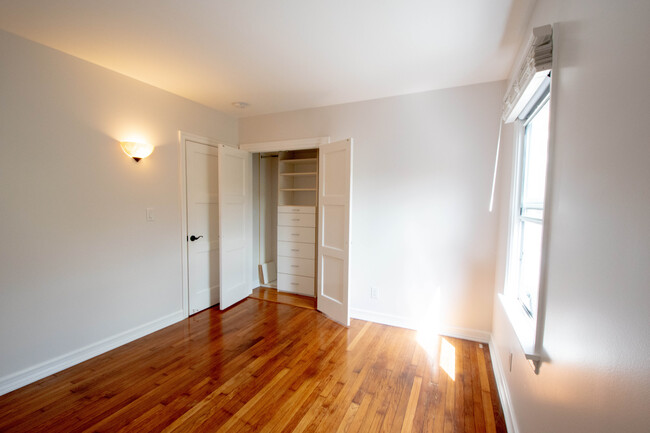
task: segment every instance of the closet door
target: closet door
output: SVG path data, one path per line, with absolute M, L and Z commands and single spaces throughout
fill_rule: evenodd
M 251 156 L 248 152 L 221 145 L 219 149 L 219 211 L 220 249 L 220 309 L 225 309 L 245 298 L 251 293 L 249 278 L 252 258 L 250 253 L 252 220 L 251 219 Z
M 351 190 L 352 138 L 342 141 L 321 145 L 319 153 L 319 200 L 317 298 L 317 308 L 332 319 L 344 325 L 349 327 L 349 295 L 348 291 L 349 267 L 350 208 Z

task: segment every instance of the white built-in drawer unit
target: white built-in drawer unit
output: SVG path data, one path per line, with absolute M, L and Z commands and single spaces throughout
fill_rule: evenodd
M 308 259 L 315 259 L 315 248 L 314 244 L 306 243 L 278 241 L 278 255 L 284 257 L 292 257 Z
M 277 237 L 278 241 L 300 242 L 305 243 L 315 243 L 315 228 L 311 227 L 298 227 L 282 226 L 278 226 L 278 230 Z
M 307 259 L 288 257 L 284 257 L 283 259 L 278 261 L 278 272 L 283 273 L 301 276 L 310 277 L 314 277 L 315 263 L 315 259 Z
M 315 214 L 315 207 L 313 206 L 278 206 L 278 213 L 288 213 Z
M 315 227 L 315 214 L 300 214 L 278 213 L 278 225 L 281 226 L 311 227 Z
M 297 293 L 309 296 L 314 296 L 314 278 L 310 277 L 299 276 L 281 273 L 278 273 L 277 284 L 281 291 Z
M 278 211 L 277 254 L 278 276 L 278 290 L 313 296 L 315 295 L 315 271 L 316 211 L 315 206 L 279 206 Z

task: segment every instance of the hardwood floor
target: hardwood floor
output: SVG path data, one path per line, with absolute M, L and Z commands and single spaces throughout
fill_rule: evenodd
M 316 309 L 316 299 L 313 297 L 306 296 L 284 292 L 279 292 L 275 289 L 263 287 L 255 288 L 249 297 L 255 299 L 291 305 L 303 308 Z
M 248 299 L 226 311 L 209 310 L 83 363 L 0 397 L 0 432 L 115 432 L 119 431 L 212 432 L 502 432 L 506 431 L 487 346 L 453 338 L 431 339 L 432 347 L 425 349 L 419 342 L 415 331 L 355 320 L 348 329 L 330 321 L 318 311 L 270 302 Z

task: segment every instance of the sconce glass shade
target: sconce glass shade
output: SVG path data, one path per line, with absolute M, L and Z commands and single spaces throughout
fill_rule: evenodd
M 136 161 L 136 162 L 143 158 L 145 158 L 153 152 L 154 146 L 148 143 L 138 142 L 125 141 L 120 143 L 122 148 L 125 153 Z

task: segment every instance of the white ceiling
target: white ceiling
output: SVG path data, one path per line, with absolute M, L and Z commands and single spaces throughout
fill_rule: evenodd
M 336 104 L 497 80 L 507 78 L 519 44 L 526 37 L 523 32 L 535 0 L 134 0 L 0 0 L 0 28 L 235 116 L 246 116 Z M 252 104 L 242 111 L 231 105 L 236 100 Z

